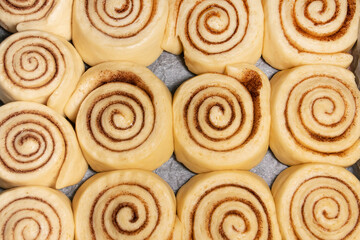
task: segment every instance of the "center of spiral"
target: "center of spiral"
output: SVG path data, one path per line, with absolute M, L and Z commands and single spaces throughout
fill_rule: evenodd
M 137 224 L 136 224 L 139 219 L 139 215 L 137 206 L 135 204 L 128 202 L 123 202 L 117 206 L 113 213 L 113 223 L 119 232 L 124 233 L 130 233 L 135 231 L 136 233 L 137 229 Z
M 339 216 L 340 206 L 334 199 L 328 197 L 324 197 L 315 203 L 315 215 L 317 218 L 318 219 L 324 218 L 329 220 L 330 219 L 335 219 Z
M 111 115 L 111 120 L 115 127 L 119 129 L 127 129 L 134 125 L 134 113 L 128 108 L 124 108 L 120 111 L 118 110 L 114 110 Z
M 26 134 L 28 135 L 21 136 L 17 139 L 16 143 L 16 147 L 17 151 L 23 155 L 30 155 L 34 154 L 38 151 L 40 147 L 39 140 L 36 136 L 30 134 Z
M 39 235 L 40 231 L 40 227 L 39 223 L 30 218 L 24 218 L 18 221 L 15 230 L 17 234 L 22 235 L 18 237 L 20 238 L 23 239 L 37 239 L 37 238 Z
M 116 1 L 118 2 L 115 6 L 115 8 L 114 8 L 117 13 L 121 13 L 125 12 L 129 9 L 130 5 L 130 0 L 122 0 L 118 1 L 120 0 Z
M 314 103 L 314 112 L 323 112 L 328 115 L 333 113 L 335 109 L 335 105 L 333 101 L 331 99 L 327 98 L 320 98 L 322 99 L 317 99 Z
M 212 106 L 209 112 L 209 119 L 212 125 L 217 127 L 220 128 L 224 127 L 228 124 L 228 120 L 230 120 L 224 117 L 225 113 L 225 110 L 223 106 L 219 105 Z
M 220 33 L 224 31 L 228 27 L 229 21 L 228 17 L 223 13 L 220 11 L 212 11 L 208 13 L 207 13 L 205 17 L 206 26 L 209 31 L 215 33 Z

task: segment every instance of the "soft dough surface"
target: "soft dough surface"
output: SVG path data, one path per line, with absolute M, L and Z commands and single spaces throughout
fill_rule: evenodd
M 352 56 L 346 52 L 350 49 L 357 40 L 360 12 L 360 7 L 359 0 L 328 0 L 318 1 L 296 0 L 263 0 L 265 17 L 265 34 L 264 39 L 263 58 L 273 67 L 279 69 L 286 69 L 297 66 L 308 64 L 330 64 L 344 67 L 348 67 L 352 60 Z
M 19 101 L 6 104 L 0 107 L 0 187 L 5 188 L 28 185 L 37 185 L 53 187 L 60 189 L 78 183 L 85 174 L 88 167 L 80 149 L 74 130 L 68 121 L 53 110 L 43 105 L 36 103 Z
M 37 102 L 44 104 L 52 108 L 60 114 L 64 115 L 64 109 L 65 105 L 75 88 L 84 70 L 84 64 L 73 46 L 64 39 L 49 33 L 40 31 L 26 31 L 24 32 L 16 33 L 5 39 L 0 45 L 0 99 L 5 103 L 19 100 Z
M 170 0 L 170 11 L 166 30 L 164 40 L 162 45 L 164 49 L 175 54 L 180 54 L 184 49 L 185 62 L 190 71 L 196 74 L 208 72 L 213 72 L 224 73 L 226 65 L 231 64 L 244 62 L 254 64 L 260 57 L 262 49 L 263 40 L 264 18 L 261 0 L 202 0 L 198 1 L 188 0 Z
M 174 96 L 173 111 L 174 125 L 175 152 L 177 160 L 183 163 L 191 170 L 195 172 L 204 172 L 228 169 L 250 169 L 259 163 L 266 154 L 269 142 L 270 120 L 270 85 L 266 75 L 254 66 L 247 64 L 239 64 L 226 67 L 226 75 L 210 73 L 195 77 L 183 83 L 177 90 Z
M 74 240 L 74 224 L 73 215 L 71 207 L 71 203 L 65 195 L 59 191 L 44 187 L 38 187 L 32 186 L 30 187 L 23 187 L 11 189 L 0 194 L 0 240 L 8 240 L 12 239 L 21 240 L 35 239 L 40 240 Z
M 169 159 L 173 152 L 172 116 L 171 111 L 172 97 L 166 85 L 147 68 L 136 64 L 125 62 L 107 62 L 96 66 L 90 69 L 83 75 L 77 88 L 66 106 L 66 115 L 74 121 L 77 113 L 76 124 L 76 132 L 85 157 L 93 169 L 97 171 L 106 171 L 118 169 L 137 168 L 149 170 L 153 170 L 160 166 Z
M 130 0 L 124 1 L 102 0 L 79 0 L 74 1 L 73 12 L 73 41 L 76 48 L 86 63 L 92 66 L 107 61 L 118 60 L 134 62 L 146 66 L 154 62 L 160 55 L 162 51 L 161 44 L 163 37 L 168 14 L 168 0 Z
M 14 0 L 0 0 L 0 26 L 11 32 L 31 30 L 40 30 L 52 33 L 65 38 L 67 40 L 71 40 L 71 17 L 73 0 L 28 0 L 24 1 Z
M 280 228 L 283 238 L 287 240 L 306 239 L 324 239 L 329 240 L 348 239 L 355 240 L 359 239 L 360 229 L 360 183 L 358 179 L 348 171 L 340 167 L 324 164 L 306 164 L 288 168 L 279 175 L 272 186 L 272 192 L 275 200 Z
M 122 170 L 98 174 L 88 180 L 80 187 L 75 196 L 73 201 L 76 229 L 76 239 L 80 240 L 85 239 L 123 239 L 132 240 L 138 239 L 161 240 L 176 239 L 172 233 L 175 225 L 176 217 L 176 206 L 174 193 L 168 184 L 158 176 L 151 172 L 140 170 Z
M 276 217 L 275 205 L 270 190 L 265 181 L 253 173 L 245 171 L 220 171 L 196 175 L 180 189 L 177 195 L 177 208 L 179 217 L 184 227 L 184 240 L 213 240 L 224 239 L 235 240 L 239 239 L 246 240 L 267 240 L 272 239 L 277 240 L 281 239 L 278 225 Z
M 288 165 L 310 162 L 330 163 L 341 166 L 350 166 L 358 160 L 360 155 L 360 117 L 359 113 L 360 101 L 360 93 L 356 85 L 353 73 L 343 68 L 329 65 L 309 65 L 279 72 L 271 80 L 271 118 L 270 147 L 278 160 Z

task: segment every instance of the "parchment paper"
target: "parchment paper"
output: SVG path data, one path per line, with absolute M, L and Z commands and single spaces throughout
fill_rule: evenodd
M 178 56 L 165 52 L 163 52 L 161 56 L 149 67 L 167 86 L 173 94 L 180 84 L 195 75 L 187 70 L 184 62 L 183 55 Z M 186 168 L 180 163 L 176 161 L 176 157 L 173 155 L 167 162 L 157 169 L 154 172 L 164 179 L 171 187 L 174 191 L 176 193 L 180 187 L 190 179 L 194 174 Z M 276 159 L 270 150 L 270 148 L 260 164 L 251 170 L 253 172 L 262 177 L 268 184 L 270 186 L 278 174 L 287 167 L 276 160 Z M 62 189 L 60 190 L 63 192 L 71 199 L 74 195 L 76 191 L 83 182 L 96 173 L 93 170 L 89 169 L 82 181 L 78 184 Z M 256 64 L 268 77 L 269 79 L 278 71 L 271 67 L 261 59 Z M 11 34 L 0 28 L 0 42 Z M 356 168 L 356 167 L 355 165 L 347 169 L 354 173 Z M 359 179 L 359 171 L 356 174 Z M 357 54 L 360 54 L 360 45 L 359 50 Z M 0 192 L 3 191 L 1 188 Z

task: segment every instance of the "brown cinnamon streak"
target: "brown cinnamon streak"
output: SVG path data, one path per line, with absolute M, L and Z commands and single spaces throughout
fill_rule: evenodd
M 146 93 L 150 99 L 154 110 L 154 117 L 154 124 L 156 120 L 156 109 L 154 103 L 154 95 L 150 89 L 139 76 L 131 72 L 121 71 L 114 72 L 108 71 L 103 71 L 98 75 L 101 80 L 93 89 L 93 90 L 105 84 L 110 83 L 116 82 L 127 83 L 135 86 Z M 143 141 L 139 143 L 134 147 L 123 150 L 119 150 L 110 148 L 101 143 L 96 137 L 93 132 L 91 124 L 91 117 L 94 108 L 96 104 L 100 101 L 111 97 L 112 96 L 123 96 L 134 101 L 138 105 L 142 112 L 143 120 L 147 113 L 147 111 L 139 100 L 135 95 L 119 90 L 114 90 L 114 91 L 98 96 L 88 109 L 87 114 L 87 128 L 92 138 L 98 145 L 107 150 L 114 152 L 119 152 L 130 151 L 137 148 L 143 144 L 149 137 L 153 131 L 155 126 L 153 124 L 151 131 L 147 137 Z M 107 103 L 105 107 L 100 110 L 96 115 L 96 125 L 99 130 L 102 134 L 104 136 L 111 141 L 116 142 L 120 142 L 129 140 L 133 139 L 141 133 L 141 131 L 144 127 L 144 120 L 141 124 L 141 127 L 138 132 L 135 133 L 131 136 L 125 139 L 119 139 L 111 137 L 105 130 L 102 125 L 101 120 L 104 111 L 110 106 L 116 104 L 121 104 L 127 106 L 134 112 L 133 107 L 129 104 L 123 101 L 113 101 Z M 133 125 L 137 119 L 134 113 Z M 115 124 L 110 122 L 111 126 Z
M 264 211 L 266 217 L 268 229 L 268 233 L 267 240 L 273 240 L 272 225 L 268 211 L 265 204 L 259 195 L 254 191 L 248 187 L 237 184 L 222 184 L 209 189 L 204 192 L 194 206 L 190 215 L 190 225 L 191 227 L 189 235 L 189 239 L 196 240 L 195 233 L 194 235 L 195 229 L 194 223 L 197 209 L 200 204 L 205 197 L 219 189 L 226 188 L 239 188 L 247 192 L 251 195 L 255 197 L 260 205 L 263 206 L 261 210 L 257 209 L 253 203 L 248 200 L 241 198 L 241 196 L 235 197 L 226 197 L 222 200 L 214 204 L 210 213 L 207 220 L 206 218 L 204 221 L 208 222 L 207 227 L 207 231 L 209 238 L 213 239 L 210 230 L 213 212 L 222 204 L 230 201 L 241 202 L 246 205 L 253 210 L 257 218 L 257 222 L 259 228 L 255 237 L 254 240 L 259 239 L 262 237 L 264 229 L 263 228 L 263 221 L 261 217 L 260 210 Z M 250 224 L 246 219 L 243 214 L 238 211 L 230 210 L 225 214 L 224 218 L 230 215 L 236 215 L 242 217 L 246 223 Z M 228 239 L 225 233 L 220 226 L 219 232 L 223 237 L 224 239 Z M 247 231 L 251 227 L 247 225 Z M 221 220 L 224 222 L 224 219 Z
M 242 79 L 237 79 L 241 84 L 245 86 L 252 98 L 253 103 L 254 115 L 252 129 L 250 133 L 245 142 L 233 148 L 220 151 L 204 145 L 198 142 L 192 135 L 188 124 L 194 124 L 194 125 L 199 133 L 206 138 L 214 142 L 217 142 L 227 140 L 233 137 L 240 132 L 245 121 L 246 111 L 243 104 L 241 97 L 237 93 L 230 90 L 225 87 L 212 85 L 204 86 L 196 90 L 190 97 L 185 105 L 183 110 L 185 126 L 189 136 L 195 143 L 203 148 L 214 151 L 221 152 L 225 152 L 234 150 L 240 148 L 250 141 L 255 135 L 258 131 L 262 116 L 261 112 L 260 97 L 260 91 L 262 87 L 262 81 L 260 75 L 255 71 L 251 70 L 247 70 L 247 72 L 243 75 Z M 219 131 L 225 130 L 227 128 L 233 123 L 235 116 L 234 103 L 225 95 L 217 94 L 206 96 L 197 103 L 192 103 L 193 98 L 202 91 L 210 87 L 216 87 L 223 88 L 231 93 L 237 100 L 237 104 L 239 104 L 242 117 L 241 122 L 239 126 L 235 132 L 231 135 L 227 137 L 223 138 L 213 138 L 207 135 L 200 126 L 199 121 L 199 109 L 204 101 L 208 98 L 217 96 L 223 98 L 230 105 L 231 111 L 231 117 L 228 123 L 223 127 L 215 126 L 211 123 L 209 115 L 210 115 L 210 108 L 216 105 L 221 109 L 225 108 L 219 104 L 214 104 L 208 107 L 207 111 L 207 115 L 205 118 L 208 125 L 212 128 Z M 193 121 L 191 122 L 188 121 L 188 113 L 190 104 L 195 104 L 195 112 Z
M 6 161 L 7 159 L 0 158 L 0 163 L 10 171 L 16 173 L 28 173 L 33 172 L 41 168 L 47 164 L 51 160 L 54 153 L 54 148 L 58 146 L 54 139 L 49 128 L 44 124 L 38 121 L 32 120 L 24 120 L 11 127 L 15 127 L 19 125 L 30 123 L 40 126 L 46 130 L 50 136 L 52 143 L 54 147 L 51 151 L 50 156 L 45 160 L 43 164 L 34 168 L 26 170 L 15 169 L 15 168 L 9 166 Z M 51 116 L 39 111 L 29 110 L 25 110 L 20 112 L 16 112 L 8 116 L 0 122 L 0 128 L 7 122 L 11 121 L 12 118 L 20 115 L 27 114 L 31 115 L 40 116 L 44 118 L 48 121 L 55 126 L 62 135 L 64 140 L 65 149 L 64 150 L 64 159 L 62 159 L 62 166 L 67 156 L 68 152 L 67 148 L 68 144 L 67 140 L 60 126 Z M 5 144 L 5 150 L 8 155 L 11 156 L 7 146 L 7 142 L 6 140 L 11 129 L 8 129 L 4 138 Z M 22 131 L 39 132 L 35 129 L 25 129 Z M 44 140 L 45 148 L 42 154 L 49 150 L 46 148 L 47 144 Z M 25 164 L 24 163 L 15 159 L 10 159 L 17 162 L 21 164 Z M 34 159 L 26 162 L 26 163 L 33 162 L 38 159 Z M 11 141 L 14 146 L 15 138 Z M 44 136 L 44 135 L 40 133 L 40 136 Z M 35 138 L 32 139 L 36 140 Z M 45 137 L 42 138 L 45 139 Z
M 292 231 L 298 240 L 304 239 L 302 235 L 301 237 L 297 231 L 297 227 L 294 223 L 291 212 L 293 208 L 299 206 L 299 205 L 294 206 L 294 198 L 297 192 L 301 191 L 301 187 L 306 183 L 310 181 L 314 181 L 318 180 L 322 178 L 333 180 L 339 182 L 351 191 L 358 204 L 358 208 L 360 209 L 360 200 L 356 192 L 352 188 L 349 184 L 339 178 L 331 176 L 319 175 L 321 176 L 315 176 L 308 179 L 299 184 L 291 198 L 290 206 L 289 210 L 290 222 L 292 227 Z M 348 206 L 347 206 L 350 212 L 349 213 L 347 220 L 344 225 L 348 222 L 351 216 L 351 212 L 350 203 L 347 196 L 345 196 L 341 189 L 337 189 L 332 186 L 322 186 L 320 185 L 307 194 L 304 200 L 301 204 L 301 216 L 305 226 L 306 226 L 308 231 L 311 235 L 317 239 L 322 240 L 327 240 L 322 237 L 317 235 L 311 231 L 307 224 L 305 220 L 304 207 L 306 201 L 308 197 L 312 192 L 323 189 L 329 189 L 334 191 L 341 195 L 346 202 Z M 356 224 L 346 235 L 343 239 L 347 239 L 360 225 L 360 214 L 357 219 Z M 325 231 L 331 232 L 330 229 L 326 229 L 317 222 L 314 222 L 317 226 Z M 339 206 L 335 199 L 330 196 L 325 197 L 332 199 Z M 312 209 L 312 215 L 315 215 L 313 207 Z M 327 213 L 322 213 L 325 214 Z
M 6 209 L 6 208 L 11 207 L 12 204 L 19 201 L 28 200 L 32 200 L 37 201 L 46 205 L 50 208 L 51 208 L 53 212 L 57 217 L 58 222 L 60 227 L 59 230 L 59 234 L 57 239 L 61 239 L 60 238 L 62 231 L 62 226 L 61 222 L 60 217 L 55 208 L 49 203 L 43 199 L 37 197 L 29 196 L 27 197 L 19 198 L 12 201 L 7 204 L 1 209 L 0 208 L 0 213 Z M 15 211 L 15 213 L 23 211 L 31 211 L 36 212 L 44 217 L 49 227 L 49 232 L 47 236 L 48 239 L 51 235 L 53 231 L 53 226 L 52 226 L 48 216 L 42 211 L 38 209 L 34 208 L 23 208 L 25 209 L 20 209 Z M 1 232 L 2 239 L 7 239 L 5 236 L 5 230 L 7 225 L 10 220 L 10 218 L 5 221 L 5 223 L 2 227 Z M 20 220 L 27 219 L 31 219 L 36 222 L 39 227 L 40 230 L 41 230 L 40 224 L 34 219 L 30 216 L 28 217 L 23 218 Z M 19 221 L 17 221 L 12 231 L 14 232 L 16 225 Z M 38 236 L 41 232 L 41 231 L 39 231 Z
M 102 228 L 104 232 L 108 239 L 113 239 L 108 232 L 105 226 L 105 221 L 111 221 L 115 228 L 119 233 L 131 236 L 137 234 L 143 230 L 148 224 L 149 218 L 149 209 L 147 204 L 144 199 L 141 198 L 141 196 L 124 191 L 125 192 L 117 192 L 117 195 L 111 197 L 111 199 L 107 200 L 101 216 Z M 130 195 L 137 198 L 144 206 L 146 210 L 146 214 L 145 221 L 139 228 L 132 231 L 128 231 L 121 228 L 118 224 L 116 220 L 117 213 L 123 208 L 130 208 L 133 214 L 133 218 L 129 222 L 136 222 L 138 219 L 138 215 L 136 207 L 133 203 L 127 202 L 120 203 L 111 214 L 111 219 L 105 219 L 104 215 L 108 205 L 114 200 L 118 197 L 124 195 Z M 94 225 L 94 214 L 96 206 L 100 200 L 101 197 L 108 191 L 120 186 L 124 186 L 137 187 L 141 188 L 147 192 L 151 195 L 156 205 L 156 211 L 158 212 L 158 216 L 157 221 L 154 228 L 149 235 L 143 239 L 148 239 L 152 235 L 159 223 L 161 219 L 161 210 L 159 202 L 155 195 L 150 188 L 140 185 L 136 183 L 121 183 L 110 187 L 100 192 L 95 199 L 91 209 L 89 219 L 88 219 L 92 237 L 93 240 L 96 240 L 96 237 Z

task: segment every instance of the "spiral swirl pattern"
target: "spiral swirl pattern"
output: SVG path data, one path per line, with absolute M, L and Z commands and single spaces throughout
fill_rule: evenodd
M 236 92 L 220 86 L 213 86 L 210 84 L 195 92 L 189 99 L 187 103 L 184 107 L 184 111 L 187 128 L 190 137 L 198 144 L 202 147 L 214 151 L 231 151 L 243 145 L 252 133 L 252 129 L 258 126 L 251 126 L 254 121 L 254 105 L 253 107 L 251 96 L 245 87 L 243 86 Z M 211 146 L 212 142 L 222 142 L 222 144 Z M 222 118 L 219 119 L 220 114 Z
M 52 33 L 70 40 L 71 38 L 71 14 L 72 0 L 54 1 L 56 0 L 0 0 L 0 25 L 7 30 L 14 33 L 15 32 L 29 30 L 40 30 Z
M 104 76 L 100 70 L 94 70 L 105 84 L 93 88 L 83 102 L 80 109 L 76 122 L 77 132 L 81 146 L 89 156 L 90 164 L 98 170 L 140 167 L 150 169 L 158 167 L 172 151 L 172 146 L 161 142 L 169 140 L 171 134 L 164 132 L 160 128 L 165 128 L 171 131 L 171 100 L 167 99 L 169 93 L 165 85 L 150 72 L 146 71 L 146 76 L 131 71 L 129 64 L 130 69 L 125 70 L 126 64 L 120 69 L 111 71 L 107 70 L 108 75 Z M 144 149 L 153 155 L 154 162 L 150 162 L 144 154 Z M 154 143 L 163 145 L 161 150 L 156 147 Z M 109 65 L 104 64 L 105 68 L 110 69 Z M 135 67 L 142 71 L 143 67 Z M 156 154 L 160 155 L 158 160 L 155 156 Z M 161 156 L 165 151 L 167 156 Z M 89 83 L 85 80 L 84 85 Z M 113 162 L 114 158 L 119 161 Z M 144 162 L 147 166 L 139 163 Z M 85 79 L 90 79 L 85 75 Z M 161 111 L 159 103 L 161 103 Z
M 0 227 L 1 231 L 0 236 L 1 240 L 10 239 L 64 239 L 62 240 L 73 238 L 74 234 L 74 226 L 70 202 L 62 193 L 47 188 L 37 187 L 24 187 L 15 189 L 5 192 L 0 195 Z
M 168 2 L 165 0 L 126 0 L 122 1 L 114 0 L 83 0 L 75 2 L 74 13 L 74 28 L 79 31 L 74 33 L 74 43 L 86 62 L 92 65 L 102 62 L 112 60 L 120 60 L 136 62 L 146 65 L 150 65 L 161 53 L 160 43 L 164 34 L 166 21 L 168 13 Z M 96 48 L 100 54 L 90 53 L 87 48 L 91 46 Z M 86 24 L 89 29 L 84 29 L 82 24 Z M 88 39 L 90 34 L 94 39 Z M 91 27 L 92 31 L 88 31 Z
M 231 50 L 241 43 L 247 33 L 249 22 L 249 8 L 247 0 L 242 1 L 222 1 L 220 4 L 219 1 L 205 1 L 199 2 L 190 10 L 186 23 L 185 34 L 188 38 L 189 44 L 202 53 L 210 55 L 223 53 Z M 216 21 L 221 21 L 222 24 L 216 24 Z M 231 18 L 230 16 L 235 16 Z
M 253 1 L 243 0 L 239 1 L 225 0 L 211 0 L 193 1 L 185 0 L 183 1 L 174 1 L 176 11 L 173 13 L 177 17 L 172 17 L 171 12 L 168 27 L 174 27 L 184 47 L 186 63 L 191 71 L 195 73 L 214 72 L 223 73 L 226 65 L 231 63 L 244 62 L 255 63 L 260 56 L 262 46 L 263 14 L 260 0 Z M 166 35 L 166 38 L 173 37 Z M 211 64 L 212 61 L 216 63 Z
M 49 87 L 50 93 L 58 86 L 61 79 L 63 77 L 66 66 L 64 58 L 59 47 L 50 39 L 39 36 L 34 36 L 30 35 L 19 38 L 12 38 L 15 40 L 11 42 L 4 52 L 3 59 L 4 63 L 4 70 L 8 79 L 12 84 L 21 88 L 30 89 L 36 89 Z
M 202 174 L 190 180 L 179 192 L 177 197 L 178 203 L 178 212 L 181 220 L 185 227 L 185 239 L 240 239 L 277 239 L 279 236 L 279 231 L 276 220 L 274 203 L 271 197 L 270 191 L 261 179 L 255 175 L 247 172 L 224 172 L 226 171 L 207 174 Z M 248 178 L 246 181 L 240 179 Z M 247 184 L 252 181 L 251 186 Z
M 360 217 L 359 210 L 360 208 L 358 191 L 359 187 L 359 183 L 357 179 L 345 170 L 337 167 L 330 167 L 326 165 L 309 164 L 302 167 L 292 168 L 279 177 L 282 182 L 282 187 L 275 182 L 274 189 L 275 193 L 274 197 L 276 202 L 280 208 L 287 209 L 284 211 L 278 211 L 280 224 L 283 234 L 286 239 L 304 239 L 308 238 L 319 239 L 354 239 L 358 234 L 360 230 Z M 284 222 L 282 219 L 288 219 Z
M 128 84 L 114 83 L 110 83 L 105 87 L 101 87 L 92 94 L 84 103 L 85 104 L 90 102 L 87 113 L 89 117 L 86 123 L 89 132 L 95 142 L 105 149 L 114 152 L 120 152 L 129 151 L 137 148 L 145 142 L 149 137 L 153 130 L 156 119 L 155 110 L 153 103 L 150 97 L 140 89 Z M 116 91 L 110 91 L 114 89 L 119 89 Z M 106 94 L 96 94 L 100 92 Z
M 48 33 L 37 31 L 28 31 L 14 34 L 1 43 L 0 48 L 0 76 L 1 82 L 0 87 L 3 92 L 0 96 L 2 101 L 7 102 L 15 100 L 35 101 L 41 103 L 46 103 L 57 111 L 63 114 L 63 109 L 66 102 L 64 99 L 68 99 L 84 69 L 83 63 L 73 47 L 67 42 Z
M 166 183 L 154 174 L 148 172 L 137 170 L 126 170 L 101 174 L 89 180 L 84 187 L 81 188 L 75 197 L 74 203 L 76 224 L 80 223 L 76 235 L 90 239 L 169 239 L 172 234 L 173 227 L 175 224 L 175 199 L 171 189 Z
M 335 0 L 309 1 L 305 0 L 299 1 L 286 1 L 280 0 L 279 6 L 281 26 L 287 39 L 291 45 L 296 47 L 299 51 L 322 52 L 323 46 L 314 45 L 312 41 L 299 44 L 298 42 L 302 37 L 303 39 L 318 40 L 324 42 L 332 42 L 344 36 L 350 26 L 351 22 L 355 17 L 357 5 L 355 0 L 349 0 L 343 1 Z
M 55 187 L 59 173 L 69 160 L 74 161 L 73 166 L 75 166 L 77 161 L 81 161 L 83 163 L 79 169 L 79 173 L 72 176 L 78 180 L 80 180 L 86 170 L 86 165 L 82 156 L 73 131 L 68 123 L 54 112 L 42 105 L 34 103 L 20 102 L 14 102 L 1 107 L 0 111 L 2 118 L 0 122 L 0 134 L 1 138 L 0 145 L 0 170 L 1 174 L 0 181 L 1 186 L 7 188 L 7 187 L 23 185 L 42 185 Z M 69 178 L 64 181 L 68 183 L 73 183 L 74 179 Z
M 85 2 L 86 14 L 90 22 L 97 30 L 108 36 L 115 38 L 129 38 L 135 36 L 149 25 L 158 10 L 158 0 L 147 1 L 141 0 L 129 0 L 123 1 L 121 5 L 117 5 L 115 1 L 86 0 Z
M 261 155 L 268 144 L 266 139 L 264 143 L 257 138 L 259 134 L 268 134 L 268 122 L 269 110 L 264 103 L 267 94 L 269 94 L 268 81 L 255 69 L 245 67 L 231 76 L 244 76 L 238 80 L 229 76 L 217 74 L 206 74 L 194 78 L 183 84 L 179 89 L 174 99 L 174 106 L 173 110 L 175 122 L 175 151 L 178 160 L 182 162 L 192 170 L 196 172 L 210 170 L 221 169 L 246 168 L 250 167 L 247 162 L 250 158 L 255 165 L 259 159 L 257 154 Z M 245 154 L 247 147 L 256 147 L 256 153 L 250 154 Z M 221 163 L 216 160 L 210 160 L 218 157 L 221 159 Z M 241 156 L 240 160 L 237 156 Z
M 44 17 L 49 11 L 53 6 L 55 1 L 53 0 L 50 1 L 42 0 L 20 1 L 16 0 L 1 0 L 0 3 L 0 8 L 4 11 L 10 13 L 14 15 L 23 15 L 28 16 L 28 20 L 32 20 Z
M 279 114 L 283 108 L 282 118 L 279 116 L 276 118 L 281 119 L 281 123 L 273 122 L 279 128 L 274 128 L 274 132 L 277 136 L 272 137 L 270 144 L 275 148 L 274 154 L 279 154 L 277 149 L 276 144 L 280 144 L 289 148 L 296 147 L 296 151 L 300 151 L 313 156 L 306 158 L 309 161 L 327 161 L 335 157 L 342 157 L 350 154 L 352 148 L 356 149 L 359 141 L 360 133 L 360 119 L 357 111 L 360 103 L 360 95 L 353 79 L 353 75 L 346 70 L 338 70 L 328 71 L 326 66 L 313 66 L 311 67 L 301 67 L 282 77 L 274 83 L 274 95 L 285 90 L 273 103 L 274 109 L 279 109 L 274 111 L 273 115 Z M 335 164 L 346 165 L 357 160 L 358 156 L 353 156 L 351 160 L 338 161 L 332 160 Z M 296 159 L 292 156 L 288 156 L 289 160 L 285 160 L 286 163 L 297 162 L 302 160 Z M 281 138 L 287 138 L 289 136 L 295 141 L 291 144 Z M 302 76 L 294 76 L 298 71 L 307 72 Z M 279 160 L 283 161 L 285 157 L 280 152 Z M 282 134 L 286 131 L 286 135 Z
M 344 52 L 351 48 L 357 38 L 357 30 L 359 19 L 359 10 L 358 1 L 354 0 L 295 0 L 289 1 L 275 0 L 267 3 L 264 8 L 269 16 L 266 26 L 269 32 L 265 38 L 265 44 L 264 48 L 265 58 L 269 60 L 270 64 L 277 68 L 282 69 L 304 64 L 319 63 L 331 63 L 336 65 L 347 66 L 351 63 L 351 56 L 348 56 L 344 53 L 339 55 L 338 53 Z M 277 55 L 273 56 L 269 55 L 280 48 L 284 48 L 280 53 L 283 59 L 275 60 L 280 57 Z M 285 56 L 286 52 L 290 55 Z M 333 60 L 330 59 L 333 55 Z

